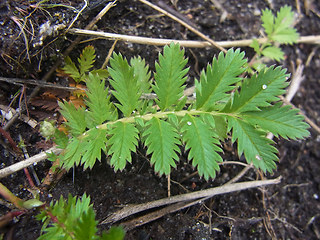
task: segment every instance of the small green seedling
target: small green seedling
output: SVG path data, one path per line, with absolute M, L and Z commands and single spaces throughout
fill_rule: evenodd
M 76 83 L 80 83 L 81 81 L 85 81 L 86 78 L 88 73 L 90 72 L 93 74 L 98 74 L 102 77 L 108 77 L 108 72 L 105 70 L 101 69 L 97 69 L 90 71 L 92 68 L 95 61 L 95 49 L 91 46 L 87 46 L 82 52 L 82 53 L 78 59 L 78 64 L 74 63 L 68 55 L 65 59 L 65 63 L 66 63 L 62 70 L 72 78 Z
M 103 232 L 101 236 L 97 234 L 97 225 L 98 223 L 95 219 L 95 213 L 90 202 L 90 197 L 85 194 L 80 198 L 70 196 L 69 194 L 67 201 L 61 196 L 57 202 L 51 202 L 50 206 L 46 206 L 37 217 L 38 220 L 43 222 L 42 230 L 43 234 L 37 240 L 52 240 L 56 239 L 71 240 L 86 240 L 90 239 L 99 240 L 123 240 L 125 233 L 123 229 L 119 227 L 113 227 L 107 232 Z
M 260 44 L 255 38 L 251 46 L 259 56 L 264 56 L 272 60 L 280 61 L 284 59 L 284 53 L 279 46 L 281 44 L 291 44 L 295 43 L 298 39 L 299 35 L 296 30 L 293 26 L 294 22 L 294 14 L 290 6 L 283 6 L 278 13 L 277 11 L 277 16 L 274 16 L 271 10 L 267 9 L 263 10 L 261 18 L 264 31 L 267 37 L 267 42 Z

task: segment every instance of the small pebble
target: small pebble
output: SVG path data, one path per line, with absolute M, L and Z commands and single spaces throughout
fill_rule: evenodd
M 253 12 L 254 16 L 260 16 L 261 15 L 261 11 L 260 10 L 256 8 L 256 10 L 255 8 Z

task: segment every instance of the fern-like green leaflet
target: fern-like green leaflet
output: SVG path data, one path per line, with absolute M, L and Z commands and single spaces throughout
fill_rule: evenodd
M 261 53 L 265 56 L 271 59 L 273 59 L 277 61 L 283 60 L 284 58 L 284 52 L 278 47 L 273 46 L 269 46 L 265 48 L 264 48 Z
M 89 71 L 93 66 L 94 61 L 95 63 L 95 50 L 93 46 L 90 46 L 86 47 L 78 59 L 79 65 L 80 75 L 84 75 L 85 73 L 89 72 Z
M 71 59 L 68 55 L 65 59 L 65 66 L 63 67 L 63 71 L 68 74 L 77 82 L 79 82 L 81 78 L 81 74 L 79 73 L 78 69 L 75 64 L 74 61 L 73 63 Z
M 218 146 L 219 142 L 216 137 L 217 137 L 210 127 L 201 120 L 200 118 L 193 116 L 187 114 L 183 119 L 183 126 L 181 130 L 183 134 L 183 140 L 186 145 L 186 150 L 190 150 L 188 154 L 188 159 L 191 160 L 192 158 L 192 166 L 197 167 L 199 175 L 204 177 L 207 181 L 210 177 L 214 178 L 219 168 L 218 162 L 222 162 L 222 157 L 217 153 L 222 151 Z M 214 121 L 212 115 L 207 115 L 207 117 L 211 118 L 211 121 Z
M 69 193 L 67 201 L 61 196 L 59 200 L 54 203 L 53 201 L 44 209 L 42 209 L 41 213 L 37 215 L 37 219 L 43 222 L 43 226 L 41 230 L 42 234 L 37 240 L 53 240 L 57 239 L 66 240 L 71 240 L 75 239 L 80 240 L 86 240 L 90 239 L 99 240 L 121 240 L 124 238 L 125 234 L 124 230 L 120 227 L 113 227 L 107 232 L 103 232 L 101 236 L 97 235 L 98 230 L 97 226 L 98 222 L 95 218 L 95 213 L 90 202 L 90 197 L 85 194 L 80 198 L 72 197 Z
M 285 81 L 289 75 L 285 74 L 286 70 L 280 67 L 274 68 L 273 66 L 262 70 L 259 74 L 255 74 L 251 79 L 245 79 L 241 87 L 241 90 L 236 92 L 232 101 L 232 105 L 230 109 L 224 109 L 228 112 L 236 112 L 255 111 L 259 111 L 259 107 L 263 107 L 270 106 L 271 102 L 278 101 L 281 94 L 285 93 L 284 88 L 289 84 Z
M 281 106 L 279 95 L 283 94 L 288 83 L 286 81 L 289 76 L 284 69 L 272 67 L 266 68 L 250 78 L 241 78 L 245 71 L 246 60 L 242 51 L 230 49 L 226 54 L 222 53 L 202 72 L 200 78 L 195 87 L 196 97 L 195 101 L 190 104 L 183 95 L 188 68 L 186 68 L 187 61 L 184 57 L 184 51 L 180 49 L 179 45 L 170 44 L 164 48 L 164 53 L 160 54 L 154 75 L 154 82 L 150 83 L 151 76 L 149 68 L 141 58 L 132 58 L 129 64 L 122 55 L 114 53 L 110 61 L 111 67 L 109 67 L 111 92 L 105 86 L 105 79 L 97 73 L 90 73 L 86 74 L 87 89 L 86 108 L 75 108 L 72 103 L 60 103 L 62 113 L 67 120 L 65 124 L 71 133 L 68 142 L 65 134 L 55 134 L 60 147 L 66 146 L 61 156 L 62 165 L 67 169 L 80 164 L 87 168 L 92 168 L 97 159 L 100 160 L 103 152 L 110 158 L 110 164 L 115 171 L 124 169 L 127 163 L 131 161 L 131 153 L 136 151 L 139 141 L 147 148 L 147 154 L 151 155 L 151 163 L 157 173 L 169 175 L 179 159 L 180 147 L 183 143 L 188 153 L 188 158 L 197 169 L 199 174 L 207 180 L 215 177 L 222 159 L 220 155 L 220 141 L 224 141 L 231 133 L 233 142 L 237 142 L 238 156 L 244 155 L 248 163 L 252 163 L 264 171 L 272 171 L 278 158 L 276 149 L 273 142 L 266 137 L 267 132 L 272 132 L 276 136 L 294 139 L 306 137 L 308 133 L 308 126 L 296 111 L 287 106 Z M 152 92 L 156 94 L 155 99 L 141 99 L 142 94 Z M 115 103 L 110 100 L 115 99 Z
M 37 239 L 39 240 L 56 239 L 62 239 L 69 240 L 73 239 L 74 232 L 74 228 L 78 223 L 79 219 L 85 220 L 83 218 L 84 214 L 92 210 L 92 205 L 90 205 L 90 197 L 87 197 L 85 193 L 81 199 L 73 197 L 69 194 L 67 202 L 65 201 L 61 195 L 60 199 L 55 203 L 51 202 L 50 205 L 49 210 L 51 213 L 51 215 L 56 217 L 57 221 L 53 223 L 49 227 L 49 221 L 53 219 L 51 219 L 43 213 L 36 217 L 46 223 L 43 226 L 42 231 L 45 233 Z M 96 223 L 93 214 L 93 218 L 87 218 L 86 224 L 90 225 Z
M 298 114 L 298 110 L 293 109 L 289 106 L 285 106 L 281 107 L 281 103 L 278 103 L 273 106 L 264 108 L 259 111 L 251 112 L 247 112 L 244 114 L 244 118 L 253 125 L 258 125 L 265 131 L 273 133 L 276 137 L 280 136 L 286 139 L 290 138 L 295 139 L 307 137 L 310 134 L 307 130 L 308 126 L 303 120 L 303 116 Z
M 183 85 L 186 80 L 186 75 L 189 69 L 184 67 L 187 63 L 187 59 L 184 58 L 184 51 L 180 49 L 179 45 L 172 44 L 164 47 L 163 55 L 159 53 L 159 63 L 156 63 L 155 84 L 154 82 L 153 89 L 156 94 L 158 98 L 156 101 L 161 110 L 164 111 L 168 109 L 172 109 L 172 106 L 178 103 L 179 99 L 182 98 L 185 85 Z
M 289 6 L 283 6 L 275 17 L 271 11 L 272 10 L 267 9 L 263 10 L 261 18 L 264 29 L 267 36 L 267 41 L 260 44 L 255 38 L 250 46 L 250 47 L 254 48 L 255 52 L 260 56 L 262 55 L 272 60 L 280 61 L 284 59 L 284 53 L 278 44 L 292 44 L 298 41 L 299 35 L 296 30 L 293 26 L 294 22 L 294 13 Z M 261 67 L 257 64 L 259 61 L 251 66 L 260 72 Z
M 79 165 L 82 157 L 84 153 L 85 143 L 85 142 L 75 137 L 70 139 L 68 144 L 66 148 L 65 147 L 64 152 L 61 159 L 62 160 L 61 163 L 64 168 L 68 170 L 76 165 L 77 166 Z
M 124 122 L 116 122 L 110 132 L 111 138 L 109 139 L 108 144 L 110 147 L 108 153 L 111 157 L 110 163 L 114 168 L 115 171 L 119 170 L 123 170 L 126 165 L 127 161 L 131 163 L 131 152 L 135 152 L 138 144 L 138 130 L 133 124 Z
M 179 140 L 179 136 L 174 127 L 169 123 L 163 120 L 154 117 L 149 121 L 148 121 L 146 125 L 147 129 L 142 135 L 146 137 L 145 144 L 148 147 L 147 154 L 152 154 L 151 159 L 151 164 L 154 164 L 155 171 L 160 173 L 160 175 L 164 174 L 169 175 L 171 167 L 176 167 L 175 161 L 179 160 L 177 153 L 180 153 L 180 150 L 178 146 L 180 144 Z
M 145 60 L 140 57 L 135 57 L 130 60 L 130 63 L 134 71 L 134 74 L 137 79 L 137 83 L 139 86 L 139 92 L 144 93 L 150 93 L 151 91 L 151 87 L 150 78 L 151 74 L 149 71 L 149 66 L 145 64 Z
M 62 115 L 66 118 L 67 122 L 65 124 L 69 127 L 70 131 L 73 136 L 77 136 L 83 133 L 86 129 L 87 124 L 85 119 L 86 117 L 85 109 L 83 107 L 79 107 L 78 109 L 71 103 L 65 102 L 63 103 L 59 102 L 59 105 L 61 109 L 60 111 Z
M 299 36 L 295 29 L 292 27 L 294 20 L 294 14 L 291 10 L 291 7 L 287 6 L 282 7 L 275 18 L 271 11 L 272 10 L 267 9 L 262 11 L 262 16 L 261 18 L 263 23 L 262 24 L 268 36 L 271 40 L 276 41 L 280 43 L 291 44 L 297 41 L 297 40 Z
M 141 93 L 139 90 L 139 85 L 137 79 L 139 78 L 134 73 L 134 69 L 130 66 L 125 58 L 123 58 L 121 54 L 114 53 L 112 58 L 110 59 L 110 63 L 111 67 L 108 69 L 111 77 L 110 83 L 114 89 L 112 93 L 117 99 L 121 104 L 116 103 L 116 105 L 121 111 L 125 117 L 129 117 L 132 113 L 132 112 L 136 110 Z
M 95 51 L 94 47 L 89 45 L 83 50 L 79 58 L 78 59 L 78 66 L 71 60 L 69 56 L 65 58 L 65 66 L 61 69 L 70 76 L 77 83 L 81 82 L 86 80 L 86 76 L 88 72 L 89 73 L 91 68 L 92 68 L 95 61 Z M 97 70 L 93 70 L 92 73 L 98 74 L 102 77 L 106 77 L 108 75 L 106 71 L 107 70 L 99 69 Z
M 219 59 L 213 58 L 212 66 L 208 63 L 206 71 L 202 71 L 200 78 L 200 82 L 196 81 L 196 109 L 203 109 L 209 111 L 217 109 L 217 105 L 221 100 L 225 100 L 229 95 L 228 93 L 235 88 L 235 83 L 241 80 L 238 76 L 245 71 L 244 66 L 246 62 L 244 58 L 244 52 L 240 52 L 239 48 L 236 52 L 231 49 L 225 55 L 221 52 L 218 58 Z
M 99 75 L 90 74 L 86 82 L 88 90 L 86 91 L 87 97 L 86 102 L 85 102 L 88 108 L 87 117 L 86 121 L 89 128 L 97 126 L 105 122 L 106 121 L 110 121 L 115 120 L 118 118 L 116 110 L 113 105 L 110 101 L 110 96 L 108 92 L 108 88 L 105 88 L 105 81 L 100 79 Z
M 84 166 L 84 169 L 89 168 L 91 169 L 94 165 L 96 161 L 101 159 L 101 151 L 105 152 L 106 150 L 106 144 L 107 140 L 106 135 L 107 137 L 107 131 L 104 129 L 99 129 L 93 128 L 88 132 L 88 136 L 84 139 L 85 143 L 83 144 L 84 146 L 84 153 L 81 159 L 81 164 L 85 165 Z
M 274 142 L 265 136 L 265 132 L 260 131 L 256 129 L 251 125 L 244 121 L 237 118 L 232 117 L 228 117 L 228 127 L 230 131 L 232 128 L 232 142 L 237 141 L 238 154 L 240 158 L 243 152 L 248 163 L 253 163 L 255 167 L 260 169 L 265 172 L 267 171 L 271 172 L 276 166 L 274 162 L 278 160 L 277 154 L 276 156 L 277 150 L 274 146 L 270 145 Z

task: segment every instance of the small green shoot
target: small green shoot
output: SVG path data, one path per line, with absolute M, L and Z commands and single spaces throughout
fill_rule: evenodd
M 123 240 L 125 233 L 122 228 L 116 227 L 111 228 L 108 232 L 104 232 L 101 237 L 97 233 L 97 225 L 98 223 L 95 219 L 95 213 L 91 204 L 90 203 L 90 197 L 85 194 L 80 198 L 70 196 L 69 194 L 67 201 L 61 196 L 59 200 L 55 203 L 52 201 L 49 206 L 46 206 L 37 217 L 38 220 L 43 222 L 42 230 L 43 234 L 37 240 L 52 240 L 56 239 L 71 240 L 86 240 L 90 239 L 95 240 Z
M 69 56 L 68 55 L 65 59 L 65 65 L 62 69 L 65 73 L 69 75 L 76 83 L 80 83 L 81 81 L 85 81 L 86 77 L 88 74 L 90 72 L 94 74 L 98 74 L 101 76 L 106 77 L 108 76 L 108 72 L 104 69 L 100 69 L 92 70 L 94 62 L 95 62 L 95 50 L 93 46 L 87 46 L 82 52 L 80 56 L 77 60 L 77 64 L 73 62 Z
M 259 56 L 264 56 L 272 60 L 280 61 L 284 59 L 284 53 L 279 46 L 281 44 L 291 44 L 295 43 L 298 39 L 299 35 L 296 30 L 293 26 L 294 22 L 294 14 L 290 6 L 283 6 L 278 13 L 277 11 L 277 16 L 274 16 L 271 10 L 267 9 L 263 10 L 261 18 L 262 22 L 262 25 L 267 36 L 267 42 L 260 44 L 255 38 L 250 46 L 252 47 Z

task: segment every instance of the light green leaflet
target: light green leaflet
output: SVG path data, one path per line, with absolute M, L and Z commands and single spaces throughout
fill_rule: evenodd
M 226 54 L 220 53 L 202 73 L 195 87 L 196 99 L 191 104 L 182 96 L 186 86 L 185 82 L 188 76 L 187 60 L 184 56 L 184 50 L 174 43 L 164 47 L 163 53 L 159 55 L 159 62 L 155 65 L 154 82 L 149 81 L 152 77 L 144 60 L 138 57 L 128 61 L 120 54 L 113 53 L 108 70 L 111 78 L 106 80 L 104 76 L 90 72 L 86 74 L 87 89 L 86 108 L 76 108 L 70 103 L 60 103 L 62 113 L 67 120 L 65 124 L 71 135 L 60 134 L 58 130 L 55 138 L 60 147 L 66 146 L 60 157 L 62 165 L 68 169 L 75 165 L 82 165 L 86 168 L 92 168 L 97 159 L 102 160 L 102 151 L 110 160 L 110 164 L 115 170 L 123 170 L 131 160 L 131 154 L 137 151 L 139 143 L 146 148 L 151 164 L 159 175 L 169 175 L 180 160 L 181 149 L 185 151 L 190 162 L 206 180 L 214 178 L 219 170 L 219 163 L 223 161 L 221 155 L 221 144 L 229 135 L 236 144 L 239 156 L 244 154 L 247 162 L 262 170 L 271 172 L 276 166 L 278 158 L 274 142 L 265 137 L 268 132 L 289 139 L 296 139 L 308 136 L 308 126 L 297 112 L 289 107 L 283 107 L 278 96 L 285 92 L 289 75 L 280 67 L 265 68 L 251 77 L 245 77 L 247 62 L 242 51 L 230 49 Z M 152 98 L 145 98 L 145 93 L 151 93 L 155 93 Z M 109 81 L 111 91 L 104 86 Z

